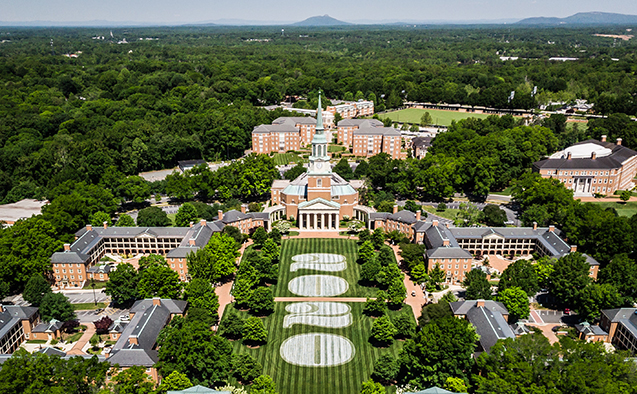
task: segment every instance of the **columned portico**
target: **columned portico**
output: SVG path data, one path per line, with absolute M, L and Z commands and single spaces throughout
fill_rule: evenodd
M 298 224 L 299 230 L 338 230 L 339 226 L 339 211 L 320 211 L 304 210 L 299 212 Z

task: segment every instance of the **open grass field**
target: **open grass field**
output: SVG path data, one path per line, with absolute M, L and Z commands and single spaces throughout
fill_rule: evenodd
M 429 112 L 435 125 L 448 126 L 451 124 L 452 120 L 456 121 L 472 117 L 483 119 L 489 116 L 488 114 L 478 114 L 453 111 L 409 108 L 402 110 L 380 114 L 378 115 L 382 118 L 389 118 L 396 122 L 402 122 L 419 124 L 422 116 L 425 112 Z
M 269 334 L 267 344 L 256 349 L 250 349 L 238 341 L 232 342 L 234 354 L 250 353 L 264 368 L 263 373 L 272 376 L 276 383 L 278 393 L 283 394 L 355 394 L 360 392 L 362 382 L 370 378 L 373 368 L 373 364 L 377 358 L 384 354 L 389 353 L 397 356 L 405 343 L 401 341 L 395 341 L 392 346 L 385 348 L 376 348 L 368 342 L 373 319 L 362 314 L 363 303 L 349 303 L 353 319 L 350 327 L 340 328 L 325 328 L 307 325 L 295 324 L 288 328 L 283 328 L 283 323 L 286 313 L 285 307 L 291 303 L 278 303 L 273 314 L 263 320 Z M 348 339 L 354 345 L 355 353 L 353 359 L 347 363 L 342 365 L 329 367 L 306 367 L 294 365 L 286 362 L 281 356 L 281 345 L 287 339 L 297 334 L 321 333 L 336 334 Z M 410 306 L 403 306 L 404 310 Z M 392 311 L 391 314 L 400 313 Z
M 305 238 L 301 239 L 293 239 L 284 241 L 281 249 L 279 269 L 279 279 L 274 292 L 275 297 L 299 297 L 288 289 L 288 283 L 298 277 L 308 275 L 327 275 L 336 276 L 342 278 L 349 283 L 349 287 L 347 291 L 339 296 L 348 297 L 371 297 L 375 296 L 377 289 L 365 287 L 358 284 L 360 265 L 356 262 L 357 258 L 358 246 L 356 241 L 343 239 L 330 239 Z M 308 253 L 331 253 L 345 256 L 347 267 L 344 271 L 334 272 L 330 272 L 308 269 L 299 269 L 294 272 L 289 271 L 294 258 L 292 257 Z
M 292 163 L 297 163 L 307 161 L 298 155 L 293 153 L 275 153 L 273 156 L 276 165 L 286 165 Z
M 613 208 L 617 210 L 618 215 L 630 217 L 637 214 L 637 202 L 632 201 L 627 203 L 619 202 L 591 202 L 599 205 L 604 209 L 609 208 Z
M 435 208 L 431 206 L 423 205 L 422 209 L 427 212 L 446 219 L 455 220 L 460 210 L 458 209 L 449 208 L 443 211 L 439 211 Z
M 93 310 L 101 308 L 105 308 L 109 305 L 108 304 L 103 302 L 98 302 L 97 304 L 93 303 L 86 303 L 72 304 L 74 310 Z

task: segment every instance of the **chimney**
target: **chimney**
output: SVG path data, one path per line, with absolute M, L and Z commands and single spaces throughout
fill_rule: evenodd
M 571 245 L 570 248 L 570 253 L 575 253 L 577 250 L 577 245 Z
M 205 219 L 201 219 L 200 221 L 200 225 L 203 227 L 205 227 L 207 225 L 207 221 Z
M 138 345 L 138 337 L 135 335 L 131 335 L 129 338 L 129 343 L 133 345 Z
M 601 138 L 601 142 L 606 142 L 607 136 L 608 135 L 602 135 Z
M 476 301 L 476 307 L 485 307 L 485 300 L 481 299 Z
M 593 151 L 591 154 L 591 159 L 594 160 L 596 159 L 596 152 Z
M 393 208 L 393 214 L 396 214 L 398 211 L 398 205 L 394 205 Z
M 241 211 L 244 215 L 247 211 L 247 206 L 246 204 L 242 204 L 241 207 Z
M 537 222 L 533 222 L 533 230 L 537 230 L 538 227 Z
M 91 224 L 87 224 L 86 226 L 86 230 L 88 231 L 92 231 L 93 229 Z
M 108 228 L 108 224 L 105 220 L 103 223 L 103 228 L 106 229 Z
M 69 252 L 71 250 L 70 247 L 71 245 L 67 243 L 65 243 L 64 246 L 64 250 L 65 252 Z
M 153 305 L 158 306 L 162 305 L 161 304 L 161 299 L 159 297 L 155 297 L 152 299 Z
M 445 224 L 447 228 L 450 228 L 450 222 L 446 222 Z
M 218 220 L 223 220 L 223 212 L 222 210 L 218 210 Z
M 421 210 L 418 210 L 416 213 L 416 220 L 419 221 L 421 220 Z
M 572 154 L 573 153 L 569 152 L 567 154 L 567 160 L 570 160 L 572 158 Z
M 195 239 L 189 239 L 189 245 L 191 246 L 195 246 Z
M 549 228 L 548 232 L 549 230 L 549 232 L 553 232 L 555 231 L 555 227 L 554 225 L 550 225 Z
M 617 138 L 616 141 L 616 145 L 622 145 L 622 138 Z
M 3 313 L 4 311 L 4 307 L 1 303 L 0 305 L 0 313 Z
M 448 247 L 450 246 L 450 242 L 449 239 L 443 239 L 443 247 Z
M 438 220 L 435 219 L 432 221 L 432 225 L 437 227 L 439 223 Z
M 192 221 L 189 223 L 189 227 L 193 227 L 194 223 Z

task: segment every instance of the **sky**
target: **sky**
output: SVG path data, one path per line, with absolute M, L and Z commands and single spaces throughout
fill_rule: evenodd
M 276 21 L 291 22 L 303 20 L 312 16 L 328 14 L 337 19 L 353 22 L 360 21 L 454 21 L 520 19 L 539 16 L 564 17 L 580 12 L 599 11 L 637 15 L 637 0 L 443 0 L 363 0 L 353 1 L 331 0 L 296 0 L 278 1 L 256 0 L 50 0 L 0 0 L 0 21 L 7 22 L 40 21 L 69 22 L 100 20 L 121 22 L 130 21 L 146 23 L 191 23 L 231 19 L 271 22 Z

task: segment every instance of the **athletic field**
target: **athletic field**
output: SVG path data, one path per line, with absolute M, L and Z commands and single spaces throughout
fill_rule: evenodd
M 404 341 L 395 341 L 391 347 L 377 349 L 368 342 L 373 319 L 362 314 L 363 303 L 339 302 L 331 297 L 330 301 L 277 302 L 275 312 L 263 320 L 268 332 L 268 343 L 256 349 L 248 348 L 239 341 L 232 342 L 234 354 L 248 353 L 255 357 L 263 367 L 263 373 L 272 376 L 276 383 L 278 394 L 355 394 L 360 392 L 362 382 L 369 379 L 376 359 L 385 353 L 393 354 L 396 358 L 404 345 Z M 332 276 L 348 280 L 349 290 L 338 297 L 359 296 L 363 293 L 376 293 L 357 286 L 359 265 L 355 262 L 357 251 L 357 242 L 343 239 L 298 239 L 283 241 L 279 280 L 274 294 L 300 297 L 288 290 L 288 283 L 300 276 L 322 275 L 326 277 Z M 320 291 L 320 286 L 310 287 L 296 291 Z M 412 314 L 408 305 L 402 308 Z M 390 311 L 390 317 L 401 312 Z M 342 267 L 343 260 L 347 263 L 347 268 Z M 248 312 L 240 312 L 245 318 Z
M 426 111 L 431 115 L 433 124 L 444 126 L 449 126 L 454 119 L 456 121 L 472 117 L 483 119 L 489 116 L 488 114 L 480 114 L 443 110 L 409 108 L 402 110 L 380 114 L 379 115 L 381 119 L 389 117 L 392 121 L 404 123 L 404 122 L 408 123 L 419 124 L 422 116 Z

